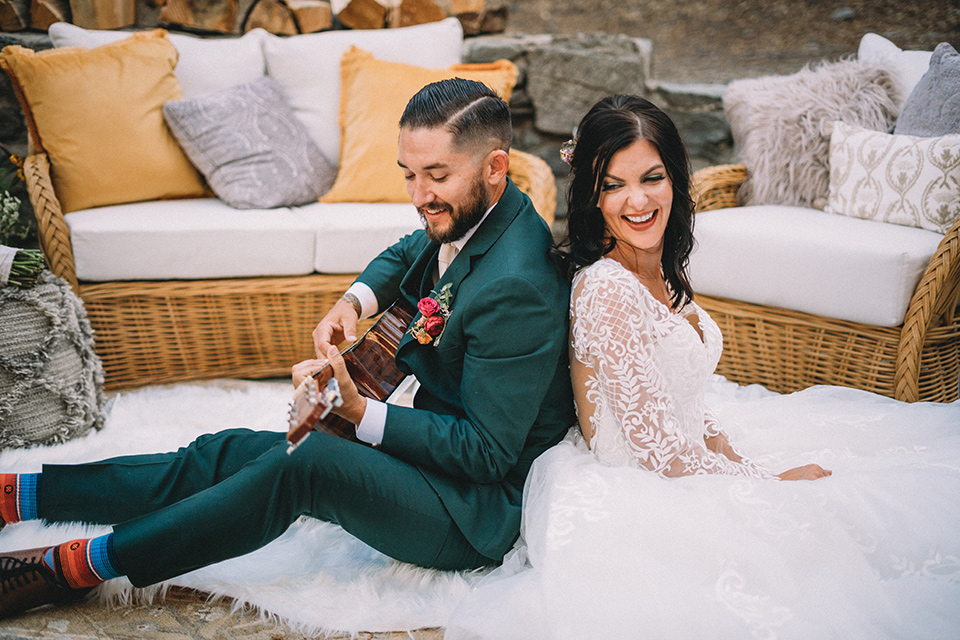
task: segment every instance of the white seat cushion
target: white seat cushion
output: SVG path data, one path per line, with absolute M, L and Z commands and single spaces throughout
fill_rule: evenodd
M 363 270 L 372 259 L 403 236 L 423 227 L 419 215 L 413 204 L 389 203 L 312 203 L 293 209 L 316 234 L 316 252 L 313 269 L 322 273 L 357 273 Z
M 377 255 L 404 235 L 423 227 L 413 204 L 312 203 L 301 207 L 245 210 L 234 209 L 216 198 L 205 199 L 153 201 L 89 209 L 68 214 L 66 218 L 72 242 L 78 278 L 85 281 L 195 279 L 300 275 L 314 273 L 358 273 Z
M 695 215 L 696 246 L 690 258 L 691 283 L 695 292 L 873 325 L 892 327 L 902 323 L 916 286 L 943 236 L 933 231 L 841 216 L 805 208 L 771 205 L 762 205 L 707 211 Z
M 339 111 L 340 107 L 341 59 L 344 52 L 354 45 L 372 53 L 377 59 L 434 68 L 444 68 L 460 62 L 463 36 L 461 24 L 457 18 L 448 18 L 442 21 L 403 28 L 370 30 L 337 30 L 283 38 L 268 34 L 264 37 L 263 46 L 268 74 L 282 86 L 296 115 L 304 122 L 321 151 L 333 167 L 338 166 L 340 142 Z
M 72 242 L 78 279 L 89 281 L 189 279 L 294 275 L 310 274 L 313 270 L 316 236 L 305 219 L 287 208 L 264 210 L 237 210 L 216 199 L 211 199 L 154 201 L 96 208 L 73 212 L 65 216 Z
M 268 32 L 258 27 L 238 38 L 203 38 L 179 34 L 169 34 L 168 38 L 178 51 L 179 59 L 174 72 L 181 85 L 182 99 L 188 99 L 255 80 L 265 74 L 265 65 L 262 42 Z M 91 48 L 129 37 L 132 32 L 107 30 L 89 30 L 67 23 L 60 22 L 50 26 L 48 32 L 54 46 L 58 48 L 77 46 Z

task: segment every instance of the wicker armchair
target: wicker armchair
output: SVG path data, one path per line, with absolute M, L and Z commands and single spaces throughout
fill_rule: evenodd
M 922 401 L 952 402 L 958 398 L 958 375 L 960 371 L 960 225 L 959 219 L 944 237 L 915 290 L 903 324 L 895 328 L 868 325 L 710 296 L 697 296 L 697 301 L 716 321 L 724 334 L 724 351 L 717 372 L 741 384 L 758 383 L 777 392 L 789 392 L 820 384 L 841 385 L 867 390 L 907 402 Z M 736 206 L 736 192 L 747 174 L 743 165 L 722 165 L 696 171 L 693 181 L 698 212 Z
M 24 167 L 28 190 L 38 224 L 41 246 L 51 271 L 71 284 L 82 300 L 95 333 L 95 349 L 103 364 L 107 390 L 174 381 L 223 377 L 261 378 L 288 375 L 292 364 L 313 355 L 312 328 L 354 280 L 356 274 L 312 274 L 304 276 L 165 281 L 121 281 L 98 283 L 78 282 L 68 228 L 50 178 L 50 163 L 45 153 L 29 155 Z M 556 189 L 552 173 L 544 160 L 512 149 L 510 175 L 519 188 L 526 192 L 547 222 L 552 224 L 556 203 Z

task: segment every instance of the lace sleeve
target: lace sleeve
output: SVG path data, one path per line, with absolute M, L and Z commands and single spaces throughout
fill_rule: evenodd
M 626 447 L 640 466 L 666 477 L 711 473 L 754 476 L 764 476 L 761 470 L 735 462 L 708 450 L 702 438 L 691 439 L 681 431 L 673 401 L 665 389 L 661 366 L 653 354 L 656 339 L 665 329 L 655 320 L 659 303 L 651 296 L 642 294 L 639 284 L 626 271 L 605 269 L 595 271 L 576 281 L 572 306 L 572 346 L 578 366 L 586 366 L 586 399 L 600 411 L 607 411 L 619 426 Z
M 769 478 L 774 478 L 773 474 L 742 455 L 731 443 L 725 433 L 721 430 L 719 420 L 715 413 L 708 407 L 704 407 L 704 413 L 705 433 L 704 438 L 709 449 L 709 439 L 717 439 L 722 445 L 722 449 L 714 452 L 723 455 L 736 463 L 754 470 L 762 477 Z

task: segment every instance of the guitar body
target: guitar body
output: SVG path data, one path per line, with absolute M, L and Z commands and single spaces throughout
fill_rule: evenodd
M 374 400 L 383 401 L 395 390 L 405 376 L 396 366 L 394 358 L 400 341 L 415 316 L 415 311 L 401 298 L 387 309 L 369 330 L 356 342 L 342 352 L 347 370 L 361 395 Z M 332 408 L 340 405 L 339 390 L 330 365 L 326 365 L 306 379 L 295 392 L 290 411 L 290 426 L 287 438 L 291 452 L 314 430 L 326 432 L 356 442 L 355 425 L 333 413 Z

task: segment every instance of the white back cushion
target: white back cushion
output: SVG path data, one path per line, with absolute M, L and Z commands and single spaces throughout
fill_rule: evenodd
M 903 322 L 911 298 L 922 274 L 943 236 L 933 231 L 836 215 L 813 209 L 775 205 L 760 205 L 707 211 L 696 214 L 695 225 L 696 246 L 690 260 L 691 285 L 696 293 L 721 297 L 879 326 L 897 326 Z
M 862 61 L 879 62 L 890 74 L 898 93 L 897 99 L 901 108 L 920 79 L 928 69 L 932 52 L 926 51 L 905 51 L 889 40 L 877 34 L 867 33 L 862 37 L 858 51 L 858 59 Z
M 208 93 L 253 81 L 266 74 L 262 45 L 262 41 L 268 33 L 262 29 L 255 29 L 238 38 L 202 38 L 178 34 L 168 34 L 169 39 L 178 51 L 179 59 L 175 72 L 181 86 L 183 99 L 189 99 Z M 59 22 L 50 26 L 49 35 L 55 47 L 60 48 L 75 46 L 90 48 L 129 37 L 131 32 L 121 31 L 89 30 L 67 23 Z
M 378 59 L 433 68 L 443 68 L 460 62 L 463 37 L 462 26 L 457 18 L 448 18 L 442 21 L 403 28 L 371 30 L 337 30 L 284 38 L 267 34 L 263 44 L 268 74 L 283 87 L 296 114 L 305 124 L 327 160 L 336 167 L 339 161 L 340 137 L 339 111 L 340 101 L 340 61 L 343 53 L 353 45 L 373 53 Z
M 319 273 L 360 273 L 372 259 L 403 236 L 423 227 L 417 209 L 410 203 L 321 203 L 317 202 L 293 208 L 294 213 L 316 234 L 314 268 Z

